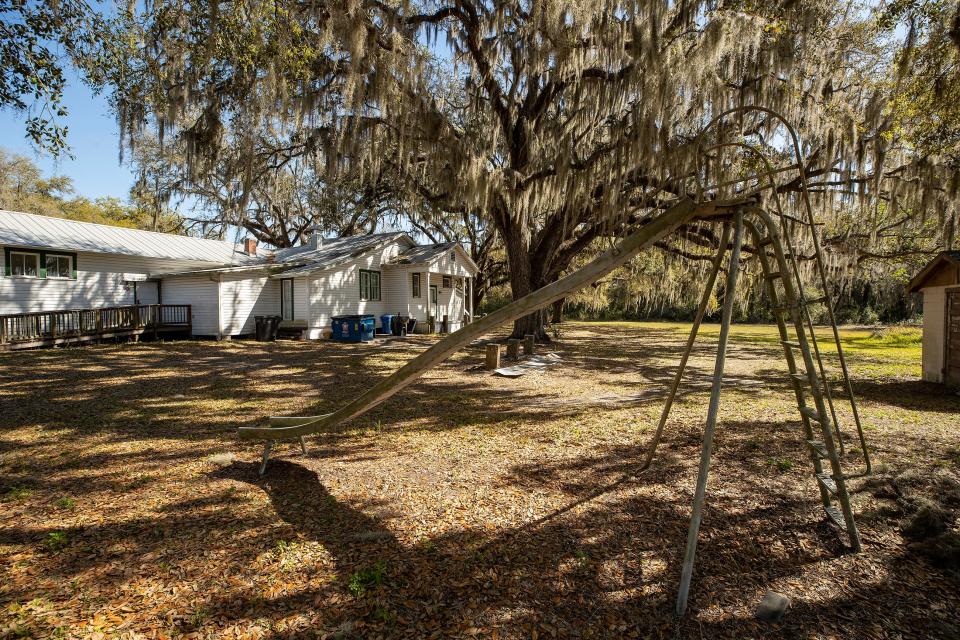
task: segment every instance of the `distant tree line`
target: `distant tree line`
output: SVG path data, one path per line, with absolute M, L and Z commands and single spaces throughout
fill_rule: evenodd
M 155 222 L 152 208 L 136 202 L 131 204 L 114 197 L 104 197 L 92 199 L 76 194 L 71 179 L 63 176 L 45 176 L 33 160 L 25 156 L 10 153 L 0 147 L 0 209 L 30 213 L 109 225 L 177 233 L 183 232 L 184 226 L 180 217 L 173 212 L 166 212 Z

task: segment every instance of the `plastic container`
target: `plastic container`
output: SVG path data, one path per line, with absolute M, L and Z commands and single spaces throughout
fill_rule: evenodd
M 256 340 L 262 342 L 275 341 L 277 337 L 281 316 L 275 315 L 269 316 L 255 316 L 255 328 Z
M 404 315 L 396 315 L 391 327 L 393 335 L 398 336 L 406 336 L 408 331 L 407 328 L 410 320 L 410 316 Z
M 375 332 L 375 317 L 372 315 L 343 315 L 332 317 L 332 332 L 331 339 L 335 341 L 344 342 L 360 342 L 373 340 Z
M 380 316 L 381 324 L 381 333 L 389 335 L 393 333 L 393 324 L 395 316 L 394 314 L 384 314 Z

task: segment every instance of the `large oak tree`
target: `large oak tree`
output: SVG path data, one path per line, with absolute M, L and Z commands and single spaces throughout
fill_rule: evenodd
M 385 178 L 437 209 L 453 214 L 482 215 L 493 225 L 505 248 L 512 294 L 518 298 L 556 279 L 585 248 L 643 221 L 672 198 L 686 194 L 707 197 L 749 188 L 750 157 L 723 152 L 702 155 L 703 145 L 720 138 L 749 140 L 786 169 L 776 187 L 790 208 L 802 184 L 785 130 L 769 111 L 728 119 L 703 141 L 697 136 L 714 116 L 732 107 L 753 104 L 776 110 L 797 126 L 804 141 L 803 165 L 814 189 L 842 199 L 881 198 L 905 210 L 947 209 L 957 190 L 943 186 L 957 170 L 936 154 L 917 160 L 888 113 L 889 88 L 875 81 L 886 64 L 874 16 L 838 1 L 753 3 L 700 1 L 683 2 L 466 0 L 399 2 L 383 0 L 256 0 L 179 2 L 154 0 L 128 16 L 116 42 L 125 65 L 112 76 L 116 108 L 132 143 L 146 126 L 178 141 L 193 181 L 216 172 L 228 131 L 232 149 L 251 149 L 265 130 L 281 140 L 279 156 L 305 156 L 329 175 L 365 175 L 374 185 Z M 230 179 L 242 185 L 242 199 L 254 188 L 252 155 L 241 156 Z M 716 247 L 715 234 L 692 227 L 679 234 L 685 243 Z M 514 334 L 543 333 L 544 315 L 536 313 L 515 323 Z M 699 193 L 697 185 L 716 182 L 733 184 Z

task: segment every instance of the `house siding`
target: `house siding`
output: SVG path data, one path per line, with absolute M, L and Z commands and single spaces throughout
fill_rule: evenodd
M 255 315 L 280 315 L 280 281 L 268 279 L 267 274 L 247 273 L 238 274 L 225 274 L 221 276 L 219 301 L 221 329 L 220 333 L 229 336 L 249 335 L 255 332 Z M 297 297 L 295 293 L 294 300 L 296 305 Z
M 443 287 L 443 276 L 433 274 L 431 280 L 431 285 L 435 277 L 438 281 L 438 309 L 437 326 L 439 328 L 444 316 L 447 315 L 450 323 L 450 331 L 455 331 L 463 326 L 463 317 L 465 310 L 465 306 L 464 301 L 466 293 L 466 286 L 465 282 L 463 290 L 457 290 L 455 280 L 450 284 L 454 285 L 448 288 Z
M 409 315 L 417 319 L 418 323 L 418 327 L 417 331 L 423 331 L 429 314 L 428 309 L 429 292 L 427 286 L 427 273 L 418 269 L 409 268 L 405 270 L 405 293 L 406 303 Z M 420 276 L 420 281 L 421 295 L 417 298 L 413 298 L 412 281 L 412 274 L 417 272 Z
M 239 336 L 254 333 L 256 315 L 280 314 L 280 279 L 257 270 L 252 271 L 191 274 L 163 276 L 161 281 L 125 282 L 124 274 L 148 275 L 218 268 L 220 264 L 203 260 L 187 260 L 85 252 L 76 253 L 76 280 L 8 278 L 0 269 L 0 314 L 79 308 L 94 308 L 142 303 L 189 304 L 192 308 L 193 334 L 199 336 Z M 413 246 L 409 238 L 401 237 L 378 249 L 327 270 L 294 276 L 294 319 L 307 321 L 309 339 L 321 338 L 329 331 L 332 316 L 344 314 L 370 314 L 375 316 L 377 326 L 382 329 L 380 317 L 387 313 L 399 313 L 416 318 L 422 331 L 431 312 L 428 307 L 429 293 L 426 265 L 388 264 L 398 255 Z M 442 275 L 430 273 L 430 283 L 439 286 L 439 321 L 445 313 L 451 318 L 451 331 L 462 327 L 465 291 L 442 287 Z M 459 250 L 452 261 L 449 252 L 436 258 L 429 266 L 431 270 L 448 272 L 462 278 L 472 276 Z M 381 300 L 360 300 L 360 269 L 379 271 L 381 275 Z M 422 297 L 412 298 L 412 273 L 420 273 Z
M 464 256 L 466 255 L 458 249 L 452 249 L 431 261 L 430 266 L 431 271 L 454 275 L 461 277 L 470 277 L 473 275 L 466 266 Z
M 425 332 L 430 312 L 428 308 L 429 292 L 426 271 L 421 271 L 422 267 L 383 265 L 378 269 L 376 264 L 366 261 L 362 265 L 358 262 L 333 271 L 317 275 L 311 281 L 311 320 L 309 338 L 315 339 L 323 336 L 323 329 L 329 328 L 331 316 L 345 314 L 372 314 L 376 316 L 377 326 L 381 328 L 380 315 L 387 313 L 397 313 L 417 318 L 417 332 Z M 437 273 L 430 273 L 430 285 L 438 286 L 438 329 L 444 314 L 449 315 L 451 332 L 462 328 L 467 291 L 466 284 L 461 292 L 454 287 L 443 287 L 443 276 Z M 381 271 L 382 301 L 359 301 L 359 274 L 361 268 Z M 421 297 L 413 298 L 412 273 L 419 273 L 421 280 Z M 382 261 L 389 260 L 392 255 L 387 255 Z
M 310 282 L 308 278 L 297 278 L 294 282 L 294 319 L 306 321 L 310 327 L 311 309 L 311 303 Z
M 324 330 L 329 330 L 332 316 L 354 314 L 373 314 L 376 318 L 376 325 L 380 327 L 380 315 L 387 313 L 404 312 L 405 304 L 402 294 L 394 288 L 399 284 L 393 273 L 401 269 L 386 263 L 408 247 L 407 243 L 398 241 L 389 244 L 381 249 L 326 271 L 313 274 L 304 279 L 309 290 L 309 295 L 308 338 L 315 339 L 324 337 Z M 360 300 L 359 273 L 361 269 L 381 272 L 381 299 L 377 301 Z
M 946 327 L 945 323 L 946 315 L 945 303 L 947 286 L 922 288 L 923 300 L 922 356 L 922 380 L 939 383 L 944 381 L 944 363 Z
M 417 299 L 412 297 L 412 273 L 417 272 L 415 268 L 396 266 L 388 266 L 383 271 L 383 285 L 386 301 L 389 306 L 389 313 L 396 313 L 422 319 L 426 301 L 425 274 L 421 273 L 421 298 Z
M 192 316 L 192 334 L 199 336 L 221 336 L 221 331 L 219 314 L 220 284 L 215 276 L 205 275 L 196 275 L 192 276 L 176 276 L 163 279 L 162 286 L 162 295 L 164 304 L 190 304 Z
M 134 284 L 124 282 L 124 274 L 146 274 L 155 272 L 215 266 L 211 263 L 192 261 L 174 261 L 165 259 L 79 252 L 77 256 L 76 263 L 77 278 L 68 280 L 49 279 L 32 279 L 9 277 L 0 268 L 0 314 L 11 314 L 37 311 L 134 305 Z M 137 282 L 137 292 L 142 304 L 156 303 L 156 283 Z M 164 302 L 168 301 L 163 289 Z

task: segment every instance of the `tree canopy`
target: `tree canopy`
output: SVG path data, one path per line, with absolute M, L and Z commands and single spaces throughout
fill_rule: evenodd
M 100 38 L 107 32 L 106 22 L 90 3 L 84 0 L 58 0 L 54 2 L 41 2 L 18 0 L 0 0 L 0 108 L 11 109 L 26 115 L 25 128 L 27 136 L 38 148 L 56 155 L 63 153 L 68 145 L 68 128 L 60 122 L 68 113 L 62 97 L 67 81 L 67 67 L 72 64 L 86 71 L 95 82 L 101 80 L 100 71 L 105 63 L 97 57 L 102 50 Z
M 284 0 L 173 2 L 153 0 L 131 10 L 119 26 L 110 58 L 124 63 L 111 74 L 114 101 L 128 143 L 134 147 L 146 129 L 182 155 L 186 183 L 201 184 L 213 175 L 228 183 L 241 216 L 259 188 L 258 169 L 305 157 L 326 183 L 347 175 L 402 200 L 423 202 L 445 215 L 478 215 L 489 221 L 504 244 L 513 296 L 519 297 L 557 278 L 587 247 L 643 222 L 675 197 L 713 198 L 768 186 L 755 154 L 739 149 L 708 150 L 713 142 L 748 142 L 778 167 L 773 189 L 789 208 L 799 205 L 800 161 L 821 212 L 844 208 L 850 225 L 834 267 L 850 261 L 849 254 L 876 251 L 888 237 L 932 214 L 951 243 L 960 181 L 955 144 L 950 144 L 950 107 L 918 114 L 896 100 L 905 90 L 934 99 L 952 82 L 936 79 L 956 66 L 955 3 L 895 3 L 877 8 L 830 0 L 805 3 L 562 1 L 543 2 L 464 0 L 409 2 L 360 0 L 302 3 Z M 717 238 L 695 224 L 681 231 L 674 249 L 683 253 L 715 247 Z M 719 114 L 745 104 L 766 108 L 727 118 L 701 137 L 704 126 Z M 782 124 L 771 109 L 796 126 L 803 144 L 798 159 Z M 543 319 L 536 315 L 517 325 L 516 332 L 538 331 Z M 889 46 L 905 21 L 910 33 L 904 46 Z

